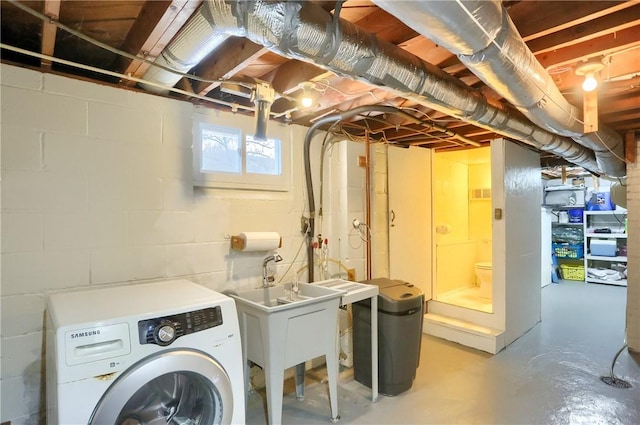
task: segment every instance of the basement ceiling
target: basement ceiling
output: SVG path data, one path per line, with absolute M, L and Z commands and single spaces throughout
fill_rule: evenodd
M 366 105 L 389 105 L 401 108 L 418 118 L 420 123 L 400 115 L 376 114 L 361 114 L 333 129 L 351 138 L 425 147 L 441 150 L 472 148 L 464 139 L 484 145 L 500 135 L 428 107 L 381 87 L 334 74 L 311 63 L 285 58 L 245 38 L 230 37 L 188 72 L 206 81 L 183 78 L 176 85 L 180 92 L 169 92 L 169 96 L 225 110 L 238 109 L 238 113 L 252 113 L 242 109 L 254 106 L 242 88 L 257 80 L 270 83 L 277 95 L 271 107 L 271 117 L 275 120 L 310 126 L 320 117 Z M 170 1 L 65 1 L 55 0 L 18 2 L 35 12 L 31 13 L 6 0 L 1 2 L 2 34 L 2 62 L 117 86 L 130 90 L 142 90 L 135 82 L 125 77 L 142 78 L 151 65 L 134 57 L 153 61 L 200 6 L 201 1 L 174 0 Z M 640 1 L 504 1 L 503 5 L 529 48 L 549 74 L 569 103 L 581 109 L 583 105 L 582 78 L 575 73 L 577 67 L 589 59 L 603 63 L 597 97 L 599 123 L 614 130 L 627 142 L 640 136 Z M 314 1 L 329 14 L 339 10 L 340 18 L 434 65 L 485 96 L 489 102 L 519 115 L 518 111 L 471 72 L 451 53 L 418 33 L 368 0 L 349 0 L 342 2 Z M 304 110 L 296 103 L 305 82 L 310 82 L 318 98 L 313 107 Z M 549 153 L 541 153 L 543 165 L 555 166 L 563 162 Z M 240 83 L 236 85 L 222 84 L 224 80 Z M 73 64 L 89 66 L 84 70 Z

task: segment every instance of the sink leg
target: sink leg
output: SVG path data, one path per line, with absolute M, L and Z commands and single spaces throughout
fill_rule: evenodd
M 283 400 L 283 393 L 284 371 L 283 367 L 272 366 L 268 368 L 264 368 L 266 383 L 267 396 L 268 420 L 269 425 L 277 425 L 281 424 Z
M 296 396 L 297 400 L 301 401 L 304 400 L 305 373 L 305 363 L 300 363 L 295 366 L 295 374 Z
M 246 415 L 246 406 L 248 406 L 248 401 L 250 386 L 250 368 L 249 361 L 247 357 L 247 335 L 246 314 L 243 312 L 240 316 L 239 322 L 241 327 L 240 331 L 242 347 L 243 370 L 244 386 L 244 393 L 245 413 Z
M 331 413 L 331 417 L 334 422 L 339 419 L 338 410 L 337 384 L 338 372 L 338 367 L 337 356 L 334 349 L 329 352 L 330 353 L 325 354 L 326 364 L 328 376 L 329 393 L 330 397 Z

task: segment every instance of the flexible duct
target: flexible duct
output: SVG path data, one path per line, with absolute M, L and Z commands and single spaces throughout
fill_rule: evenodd
M 212 20 L 212 32 L 245 37 L 285 57 L 307 61 L 341 75 L 362 80 L 394 92 L 424 105 L 478 126 L 529 144 L 538 149 L 551 152 L 596 173 L 601 174 L 593 152 L 569 139 L 551 133 L 533 124 L 528 120 L 490 103 L 479 91 L 474 90 L 435 66 L 390 43 L 361 30 L 349 22 L 340 19 L 335 26 L 331 14 L 311 2 L 279 1 L 242 1 L 208 0 L 203 5 Z
M 567 102 L 549 75 L 526 45 L 506 11 L 498 0 L 427 1 L 423 2 L 407 1 L 373 0 L 377 5 L 397 17 L 418 32 L 454 53 L 478 77 L 520 110 L 524 115 L 539 126 L 559 135 L 570 137 L 583 146 L 594 151 L 599 168 L 605 173 L 612 176 L 624 176 L 626 172 L 622 137 L 610 128 L 600 125 L 598 131 L 585 134 L 580 110 Z
M 229 37 L 229 35 L 216 30 L 213 26 L 213 19 L 210 8 L 202 4 L 156 59 L 155 63 L 174 70 L 184 74 L 197 64 Z M 179 74 L 170 72 L 159 67 L 151 67 L 145 72 L 143 79 L 169 87 L 173 87 L 183 76 Z M 140 85 L 146 90 L 164 94 L 168 92 L 155 86 L 143 84 Z

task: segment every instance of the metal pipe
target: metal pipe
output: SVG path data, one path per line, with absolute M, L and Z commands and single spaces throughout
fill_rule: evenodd
M 239 104 L 216 99 L 190 92 L 174 87 L 170 87 L 164 86 L 158 83 L 128 75 L 99 68 L 70 61 L 39 53 L 34 52 L 6 44 L 0 42 L 0 48 L 42 59 L 81 69 L 114 77 L 125 79 L 149 86 L 155 87 L 159 90 L 169 91 L 212 103 L 222 106 L 225 106 L 236 110 L 240 109 L 252 112 L 256 110 L 252 107 L 249 107 Z
M 317 121 L 308 129 L 304 139 L 303 150 L 306 189 L 307 193 L 309 209 L 309 231 L 307 235 L 308 279 L 309 283 L 314 281 L 313 241 L 315 236 L 315 217 L 316 211 L 315 202 L 315 198 L 311 173 L 311 159 L 310 148 L 313 137 L 320 128 L 325 125 L 338 122 L 366 112 L 396 113 L 416 119 L 415 117 L 395 107 L 383 105 L 366 105 L 347 111 L 332 115 L 325 116 Z
M 370 164 L 370 140 L 368 129 L 365 133 L 365 215 L 366 225 L 369 230 L 371 227 L 371 178 L 370 173 L 371 169 Z M 372 261 L 371 238 L 370 233 L 366 239 L 366 276 L 369 281 L 372 277 Z

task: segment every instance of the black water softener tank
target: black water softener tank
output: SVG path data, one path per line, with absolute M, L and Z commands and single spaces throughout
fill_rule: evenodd
M 396 395 L 411 388 L 419 362 L 421 343 L 424 297 L 420 289 L 406 282 L 384 278 L 378 278 L 361 282 L 379 286 L 378 305 L 378 336 L 379 392 L 385 395 Z M 371 388 L 371 350 L 370 299 L 352 304 L 353 324 L 354 379 Z

